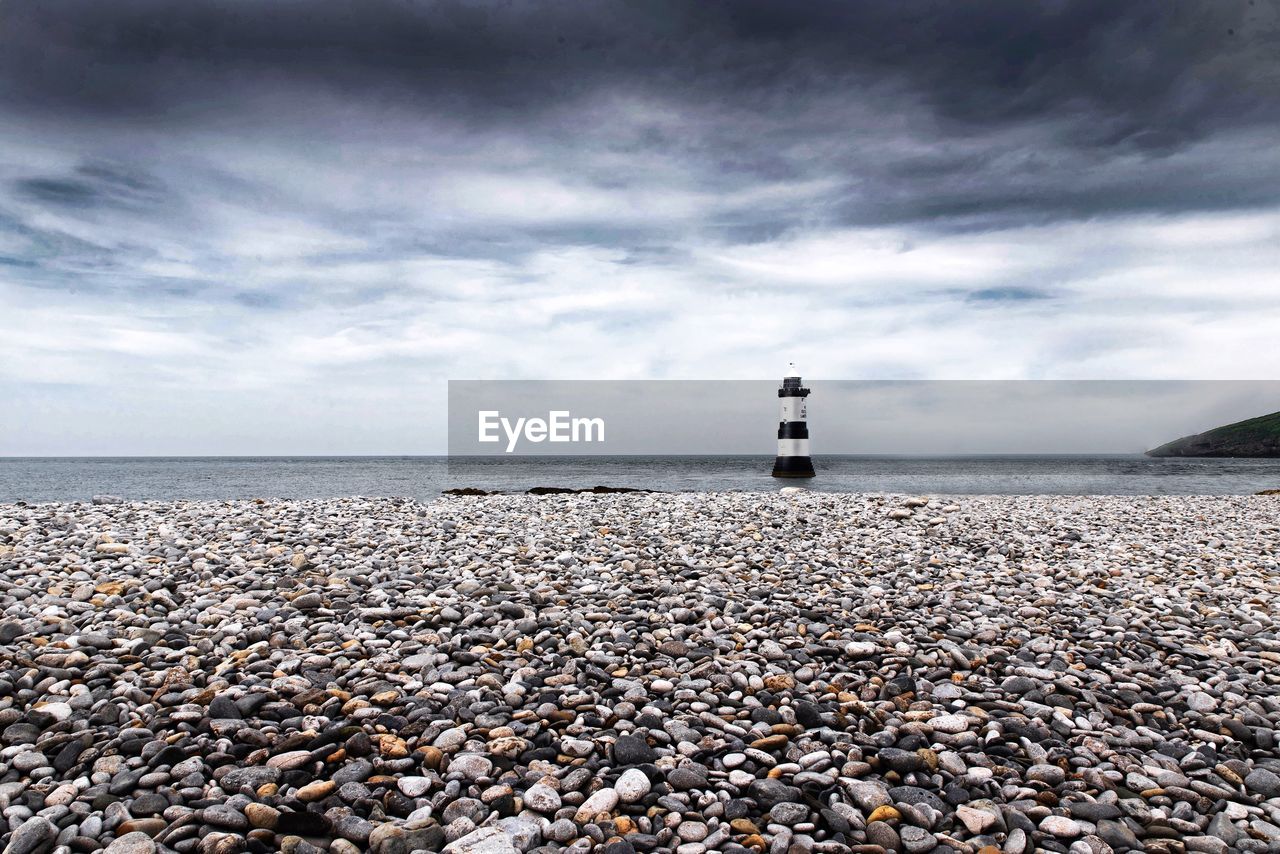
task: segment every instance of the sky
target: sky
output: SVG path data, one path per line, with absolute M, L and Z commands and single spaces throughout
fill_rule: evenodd
M 1251 1 L 861 2 L 857 0 L 549 3 L 513 2 L 2 0 L 0 21 L 0 455 L 437 453 L 445 448 L 448 379 L 773 379 L 794 359 L 813 380 L 1267 379 L 1280 378 L 1280 51 L 1280 11 Z

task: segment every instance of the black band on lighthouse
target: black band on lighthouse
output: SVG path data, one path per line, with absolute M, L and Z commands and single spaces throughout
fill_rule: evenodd
M 808 439 L 809 435 L 807 426 L 807 422 L 780 422 L 777 437 L 779 439 Z
M 801 457 L 785 456 L 776 457 L 772 475 L 774 477 L 811 478 L 816 474 L 810 457 L 806 456 Z

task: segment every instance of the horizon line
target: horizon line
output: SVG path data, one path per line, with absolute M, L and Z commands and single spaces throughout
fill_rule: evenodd
M 14 455 L 0 454 L 0 461 L 30 460 L 168 460 L 349 459 L 526 460 L 584 459 L 595 458 L 677 458 L 756 457 L 772 459 L 775 454 L 763 452 L 733 452 L 711 453 L 687 452 L 668 453 L 660 452 L 631 452 L 622 453 L 546 454 L 447 454 L 389 453 L 350 454 L 335 453 L 321 454 L 110 454 L 106 455 L 78 454 Z M 948 458 L 971 457 L 1146 457 L 1146 451 L 1046 451 L 1008 452 L 990 451 L 942 452 L 833 452 L 812 454 L 816 458 Z

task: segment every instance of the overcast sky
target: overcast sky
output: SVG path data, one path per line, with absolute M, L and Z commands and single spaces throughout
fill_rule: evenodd
M 1280 15 L 1272 2 L 849 2 L 507 2 L 3 0 L 0 24 L 0 454 L 434 453 L 445 450 L 446 379 L 775 378 L 792 358 L 814 379 L 1280 378 Z

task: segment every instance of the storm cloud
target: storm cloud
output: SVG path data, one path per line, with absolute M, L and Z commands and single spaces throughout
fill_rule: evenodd
M 0 416 L 0 453 L 170 453 L 427 452 L 443 450 L 446 378 L 770 378 L 789 357 L 827 378 L 1275 378 L 1280 256 L 1280 15 L 1273 4 L 1243 2 L 651 2 L 534 3 L 394 2 L 8 2 L 0 7 L 0 383 L 11 405 Z

